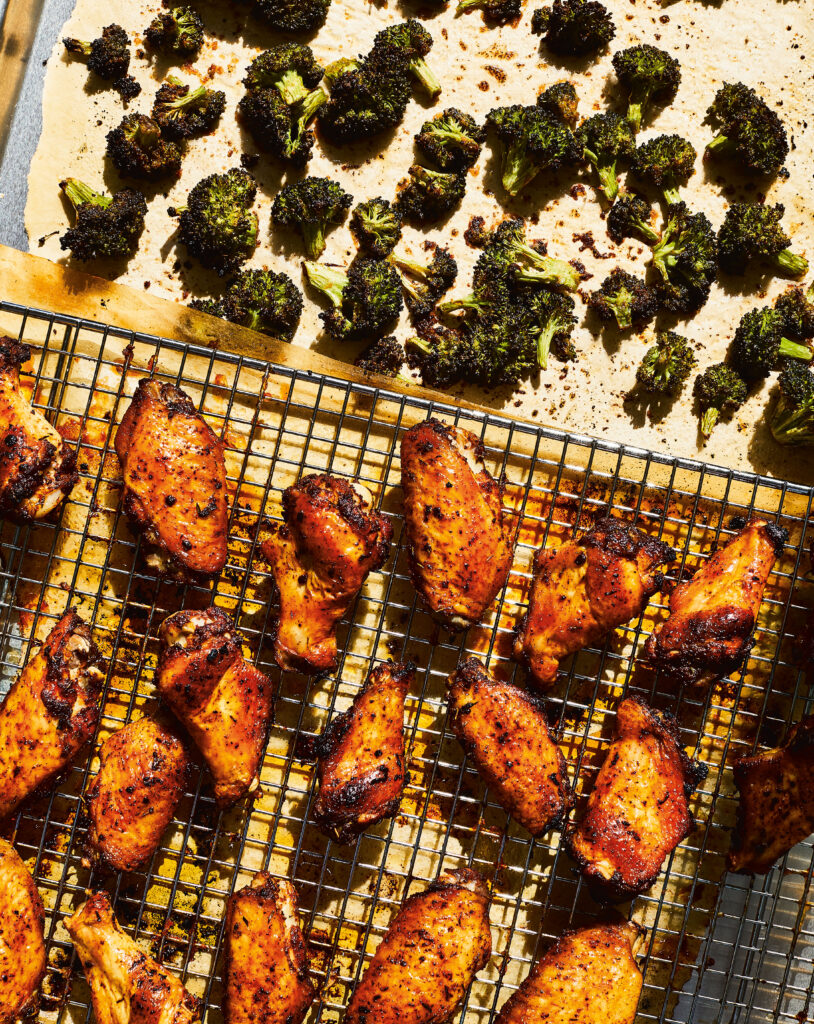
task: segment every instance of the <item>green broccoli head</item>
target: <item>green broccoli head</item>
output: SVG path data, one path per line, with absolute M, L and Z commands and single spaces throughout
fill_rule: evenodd
M 780 118 L 754 90 L 741 83 L 725 84 L 717 93 L 707 112 L 707 118 L 718 130 L 718 134 L 707 146 L 706 154 L 732 157 L 748 170 L 759 174 L 774 175 L 780 170 L 788 154 L 789 146 L 786 130 Z
M 581 156 L 581 151 L 574 135 L 568 127 L 541 107 L 515 105 L 510 107 L 496 108 L 488 113 L 487 122 L 494 130 L 503 147 L 502 172 L 502 185 L 512 197 L 532 181 L 535 176 L 543 170 L 555 171 L 564 166 L 578 162 Z
M 266 270 L 240 271 L 230 284 L 221 300 L 197 299 L 190 303 L 191 307 L 270 336 L 286 341 L 291 340 L 298 326 L 303 306 L 302 293 L 285 273 L 276 273 Z
M 392 334 L 374 341 L 354 360 L 354 364 L 366 373 L 373 373 L 392 378 L 397 378 L 402 376 L 400 372 L 406 359 L 406 354 L 404 348 Z
M 401 236 L 402 230 L 400 209 L 383 198 L 379 197 L 359 203 L 353 211 L 350 222 L 350 229 L 361 250 L 367 255 L 383 259 L 392 251 Z
M 76 178 L 68 178 L 60 183 L 60 187 L 74 208 L 76 216 L 75 224 L 60 239 L 61 248 L 70 250 L 73 257 L 80 260 L 130 256 L 135 252 L 143 229 L 147 206 L 144 196 L 138 191 L 127 189 L 118 192 L 111 196 L 96 192 Z
M 435 245 L 433 249 L 432 259 L 426 264 L 395 254 L 391 257 L 391 261 L 399 268 L 408 309 L 413 320 L 420 320 L 432 314 L 439 300 L 453 285 L 457 276 L 457 263 L 447 249 Z
M 554 0 L 552 7 L 535 10 L 532 19 L 532 31 L 544 37 L 545 44 L 549 50 L 563 56 L 574 56 L 595 55 L 605 50 L 615 35 L 615 27 L 611 16 L 605 5 L 595 0 Z
M 445 388 L 469 375 L 471 350 L 468 342 L 461 331 L 430 318 L 421 321 L 417 326 L 418 335 L 408 339 L 405 345 L 407 361 L 409 366 L 420 371 L 423 383 L 428 387 Z
M 409 170 L 409 178 L 400 183 L 396 203 L 404 219 L 420 224 L 441 220 L 455 209 L 460 203 L 465 193 L 466 183 L 465 174 L 461 172 L 449 173 L 431 170 L 418 165 L 412 165 Z
M 63 44 L 68 51 L 79 56 L 85 60 L 89 70 L 102 79 L 110 82 L 125 100 L 135 97 L 140 93 L 141 86 L 128 74 L 130 59 L 130 38 L 119 24 L 112 24 L 104 28 L 101 36 L 91 41 L 84 41 L 73 38 L 63 38 Z
M 434 98 L 441 93 L 441 85 L 435 74 L 424 59 L 432 48 L 433 42 L 432 35 L 421 22 L 413 17 L 404 22 L 387 26 L 376 34 L 372 48 L 386 60 L 394 53 L 406 61 L 409 71 L 418 81 L 430 97 Z
M 781 317 L 783 336 L 795 340 L 808 340 L 814 338 L 814 285 L 805 291 L 799 286 L 791 286 L 775 301 L 775 309 Z
M 598 176 L 600 189 L 609 201 L 613 202 L 618 193 L 617 166 L 618 161 L 630 159 L 636 152 L 635 134 L 629 122 L 614 112 L 602 112 L 594 115 L 583 122 L 576 132 L 576 139 L 583 152 L 584 157 L 594 168 Z
M 203 21 L 192 7 L 175 7 L 158 14 L 144 31 L 145 42 L 151 48 L 169 56 L 179 57 L 186 61 L 193 60 L 201 50 L 204 40 Z
M 272 28 L 282 32 L 296 34 L 313 32 L 324 24 L 332 0 L 254 0 L 254 14 Z
M 338 183 L 328 178 L 307 177 L 302 180 L 285 185 L 276 195 L 272 208 L 272 220 L 275 225 L 299 230 L 304 240 L 307 254 L 312 259 L 318 258 L 325 249 L 325 234 L 330 226 L 338 224 L 344 219 L 353 199 Z
M 398 51 L 389 55 L 374 49 L 364 59 L 356 60 L 343 59 L 326 68 L 325 81 L 330 90 L 329 101 L 319 109 L 319 123 L 323 133 L 334 144 L 343 145 L 364 140 L 397 126 L 401 121 L 411 94 L 408 63 Z
M 796 360 L 789 360 L 784 366 L 779 377 L 779 398 L 773 410 L 770 421 L 770 429 L 775 440 L 782 445 L 814 445 L 814 374 L 809 366 Z
M 611 60 L 618 80 L 628 94 L 627 118 L 637 132 L 641 126 L 643 117 L 653 103 L 667 104 L 674 98 L 680 84 L 681 74 L 679 62 L 665 51 L 648 44 L 642 44 L 617 52 Z
M 317 61 L 310 47 L 302 43 L 288 42 L 276 45 L 258 55 L 249 65 L 243 83 L 248 90 L 275 88 L 289 107 L 302 100 L 319 85 L 325 70 Z
M 747 385 L 736 371 L 723 362 L 711 366 L 697 376 L 694 385 L 693 392 L 698 401 L 701 412 L 701 431 L 704 437 L 709 437 L 715 425 L 722 415 L 730 415 L 740 407 L 746 399 L 748 392 Z
M 331 301 L 332 309 L 319 315 L 326 329 L 331 336 L 340 340 L 378 337 L 384 335 L 398 317 L 402 307 L 400 278 L 387 260 L 356 258 L 346 273 L 311 261 L 304 262 L 306 274 L 311 285 L 322 292 Z
M 498 24 L 503 24 L 514 21 L 520 16 L 522 8 L 522 0 L 459 0 L 456 9 L 456 13 L 462 13 L 468 10 L 480 8 L 485 19 Z
M 810 362 L 812 356 L 812 350 L 807 346 L 783 337 L 783 316 L 776 309 L 765 307 L 751 310 L 743 316 L 736 331 L 732 345 L 731 364 L 748 384 L 765 379 L 777 365 L 781 357 L 797 358 Z
M 652 208 L 646 200 L 637 194 L 626 192 L 618 195 L 607 217 L 607 231 L 612 240 L 618 244 L 628 238 L 638 238 L 651 245 L 656 245 L 660 240 L 660 235 L 651 227 Z
M 107 134 L 107 154 L 121 176 L 152 180 L 180 174 L 182 151 L 176 143 L 163 138 L 160 125 L 151 118 L 141 114 L 126 115 L 117 127 Z
M 179 239 L 189 252 L 205 266 L 215 270 L 222 276 L 235 270 L 253 253 L 257 243 L 258 217 L 251 209 L 256 196 L 256 183 L 244 169 L 234 168 L 223 174 L 213 174 L 201 180 L 190 191 L 186 206 L 169 211 L 179 217 Z
M 561 80 L 548 87 L 542 92 L 538 94 L 536 103 L 552 116 L 573 130 L 578 122 L 578 95 L 573 83 L 567 80 Z
M 637 370 L 636 379 L 640 386 L 647 391 L 656 394 L 678 395 L 698 361 L 687 338 L 672 331 L 659 331 L 656 336 L 656 343 L 647 350 Z
M 794 276 L 804 275 L 808 268 L 808 260 L 795 254 L 788 248 L 790 240 L 780 224 L 785 210 L 783 204 L 733 203 L 728 209 L 718 235 L 719 256 L 721 265 L 728 273 L 743 274 L 750 263 L 757 260 L 767 261 L 782 272 Z
M 575 303 L 571 297 L 545 288 L 538 288 L 523 296 L 522 307 L 527 316 L 529 330 L 536 342 L 536 357 L 538 366 L 542 369 L 547 369 L 549 355 L 552 350 L 563 360 L 573 359 L 576 355 L 571 339 L 572 332 L 576 321 L 574 314 Z
M 178 79 L 169 75 L 167 81 L 161 85 L 157 92 L 152 112 L 152 118 L 159 126 L 164 137 L 176 142 L 210 133 L 216 126 L 225 107 L 225 95 L 223 91 L 209 89 L 202 85 L 192 90 Z
M 478 159 L 486 134 L 485 129 L 481 126 L 469 115 L 455 108 L 449 108 L 424 123 L 421 130 L 415 137 L 416 144 L 423 154 L 443 171 L 452 172 L 463 171 L 473 166 Z
M 658 311 L 658 300 L 655 292 L 641 279 L 619 268 L 615 268 L 598 289 L 590 295 L 588 305 L 603 322 L 614 322 L 622 330 L 630 328 L 633 324 L 642 325 L 653 319 Z
M 716 237 L 708 218 L 702 213 L 691 214 L 683 202 L 671 207 L 661 239 L 653 248 L 653 265 L 658 271 L 661 277 L 658 293 L 662 305 L 672 313 L 694 313 L 706 303 L 713 283 L 717 280 L 718 252 Z
M 650 182 L 659 189 L 669 205 L 680 203 L 679 187 L 685 185 L 694 172 L 694 166 L 697 155 L 696 151 L 690 142 L 678 135 L 662 135 L 642 143 L 636 150 L 633 162 L 633 170 L 640 177 Z
M 523 306 L 517 303 L 501 303 L 490 307 L 479 315 L 473 322 L 465 324 L 465 334 L 471 348 L 469 373 L 476 382 L 486 387 L 516 387 L 521 380 L 528 378 L 539 370 L 538 338 L 530 329 L 529 317 Z

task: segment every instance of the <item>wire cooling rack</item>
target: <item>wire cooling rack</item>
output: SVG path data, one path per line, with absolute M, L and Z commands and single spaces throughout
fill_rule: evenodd
M 492 883 L 494 955 L 475 981 L 456 1020 L 487 1022 L 520 982 L 547 939 L 601 916 L 554 834 L 534 842 L 492 799 L 445 727 L 444 680 L 465 652 L 481 656 L 503 678 L 523 675 L 510 660 L 512 628 L 525 607 L 533 552 L 541 544 L 559 543 L 609 509 L 678 547 L 678 572 L 693 571 L 733 530 L 733 521 L 754 512 L 782 523 L 791 538 L 767 586 L 754 650 L 743 671 L 704 696 L 676 690 L 634 660 L 665 606 L 656 602 L 603 646 L 574 656 L 549 701 L 550 719 L 576 782 L 579 813 L 613 731 L 614 706 L 624 693 L 635 693 L 678 714 L 683 742 L 710 770 L 691 804 L 698 825 L 650 892 L 621 909 L 647 928 L 640 1021 L 701 1023 L 806 1020 L 812 996 L 811 844 L 803 843 L 763 878 L 726 874 L 725 861 L 736 804 L 730 765 L 738 755 L 779 742 L 788 726 L 810 710 L 804 674 L 794 657 L 794 638 L 806 613 L 804 535 L 813 497 L 810 489 L 687 462 L 332 378 L 4 303 L 0 305 L 0 329 L 27 341 L 34 351 L 28 385 L 34 402 L 77 447 L 80 481 L 57 521 L 22 527 L 4 524 L 0 533 L 0 657 L 6 686 L 64 609 L 74 605 L 90 624 L 108 664 L 103 715 L 97 740 L 53 792 L 27 805 L 11 825 L 14 843 L 35 874 L 47 911 L 48 970 L 41 1014 L 46 1021 L 88 1021 L 89 993 L 62 921 L 93 887 L 109 890 L 120 922 L 205 1001 L 208 1021 L 221 1020 L 223 919 L 226 899 L 261 867 L 292 878 L 299 892 L 304 926 L 320 988 L 310 1020 L 336 1021 L 377 942 L 407 893 L 423 889 L 442 869 L 472 864 Z M 80 796 L 98 766 L 98 744 L 128 720 L 156 710 L 157 627 L 179 607 L 205 607 L 212 601 L 234 616 L 256 663 L 271 675 L 277 690 L 276 721 L 262 771 L 262 793 L 253 805 L 217 812 L 206 772 L 200 770 L 159 850 L 144 871 L 104 877 L 82 863 L 87 823 Z M 514 568 L 504 592 L 482 625 L 456 637 L 435 625 L 414 599 L 402 539 L 399 444 L 403 431 L 432 413 L 474 431 L 483 441 L 491 471 L 506 478 L 505 503 L 521 520 Z M 159 583 L 150 575 L 120 511 L 120 475 L 112 438 L 138 380 L 148 372 L 183 387 L 226 443 L 231 515 L 228 565 L 212 588 Z M 303 473 L 326 470 L 365 482 L 395 529 L 392 553 L 381 573 L 372 574 L 339 632 L 341 664 L 335 675 L 315 680 L 276 670 L 271 661 L 272 587 L 259 545 L 280 510 L 281 491 Z M 333 714 L 347 706 L 374 663 L 389 657 L 415 660 L 419 670 L 406 706 L 411 778 L 398 816 L 369 830 L 354 847 L 333 845 L 310 822 L 314 770 L 297 759 L 297 738 L 320 731 Z

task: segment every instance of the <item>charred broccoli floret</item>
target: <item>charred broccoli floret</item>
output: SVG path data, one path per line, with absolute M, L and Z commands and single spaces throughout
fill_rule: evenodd
M 748 392 L 747 385 L 736 371 L 723 362 L 711 366 L 696 377 L 693 392 L 699 403 L 701 414 L 701 431 L 704 437 L 709 437 L 715 425 L 722 415 L 729 416 L 741 406 L 746 399 Z
M 741 83 L 724 85 L 717 93 L 707 112 L 707 118 L 720 132 L 707 146 L 707 154 L 733 157 L 748 169 L 754 172 L 767 175 L 776 174 L 782 166 L 788 154 L 789 146 L 786 130 L 780 118 L 753 89 Z
M 408 365 L 420 370 L 423 384 L 431 387 L 445 388 L 468 375 L 470 363 L 470 349 L 468 343 L 459 330 L 434 320 L 424 320 L 418 326 L 418 335 L 408 339 L 405 346 Z
M 309 282 L 329 299 L 334 308 L 319 315 L 329 335 L 341 340 L 382 336 L 398 317 L 402 307 L 401 284 L 397 273 L 387 260 L 363 259 L 356 258 L 346 272 L 308 261 L 304 265 Z
M 332 0 L 254 0 L 254 13 L 274 29 L 289 33 L 310 33 L 324 24 Z
M 469 368 L 469 375 L 482 385 L 488 387 L 508 386 L 515 388 L 519 381 L 529 377 L 539 370 L 537 340 L 527 311 L 522 305 L 506 303 L 491 307 L 465 328 L 465 337 L 471 348 Z
M 124 29 L 118 24 L 113 24 L 104 28 L 100 37 L 88 42 L 72 38 L 63 38 L 63 43 L 67 50 L 85 59 L 88 69 L 102 79 L 111 82 L 114 88 L 127 100 L 139 94 L 140 86 L 128 73 L 130 61 L 130 40 Z
M 485 129 L 470 116 L 454 108 L 449 108 L 424 123 L 421 130 L 415 137 L 415 143 L 425 156 L 443 171 L 463 171 L 473 166 L 479 157 L 486 134 Z
M 808 346 L 782 336 L 783 316 L 776 309 L 765 307 L 751 310 L 743 316 L 735 333 L 732 347 L 731 362 L 743 379 L 750 383 L 764 379 L 778 364 L 781 357 L 794 358 L 809 362 L 812 358 L 812 350 Z
M 696 357 L 687 338 L 672 331 L 659 331 L 656 337 L 656 344 L 647 350 L 637 370 L 636 378 L 639 385 L 650 393 L 675 395 L 680 392 L 697 362 Z
M 353 200 L 338 183 L 328 178 L 308 177 L 300 181 L 287 184 L 277 193 L 272 208 L 272 222 L 279 226 L 298 229 L 302 235 L 307 253 L 312 260 L 318 258 L 326 247 L 325 235 L 329 227 L 340 223 L 344 218 Z
M 387 56 L 380 51 L 372 50 L 366 57 L 358 60 L 342 59 L 329 66 L 325 73 L 325 83 L 330 89 L 329 101 L 319 109 L 318 119 L 321 128 L 330 141 L 340 145 L 360 141 L 397 126 L 401 121 L 411 94 L 407 61 L 398 52 Z
M 603 322 L 614 322 L 622 330 L 630 328 L 634 323 L 638 325 L 644 324 L 653 319 L 658 311 L 658 300 L 655 292 L 641 279 L 619 268 L 615 268 L 602 284 L 598 290 L 591 293 L 588 305 Z
M 605 6 L 597 0 L 555 0 L 551 8 L 541 8 L 535 11 L 532 17 L 532 31 L 544 37 L 544 43 L 552 52 L 565 56 L 579 56 L 601 53 L 615 36 L 615 28 L 612 17 Z
M 191 307 L 240 325 L 285 341 L 291 340 L 298 326 L 303 306 L 302 294 L 292 280 L 284 273 L 276 273 L 266 270 L 249 270 L 240 272 L 230 284 L 222 300 L 198 299 L 190 303 Z
M 574 313 L 575 303 L 571 297 L 541 287 L 523 298 L 523 306 L 527 314 L 532 335 L 536 345 L 536 355 L 537 365 L 543 369 L 547 369 L 549 353 L 553 350 L 564 361 L 575 357 L 571 336 L 576 320 Z
M 538 95 L 535 103 L 573 130 L 576 126 L 578 118 L 578 94 L 572 82 L 566 80 L 562 80 L 551 85 Z
M 181 168 L 182 152 L 177 144 L 163 138 L 159 124 L 151 118 L 141 114 L 126 115 L 117 127 L 107 134 L 107 154 L 121 176 L 151 180 L 178 174 Z
M 420 224 L 424 224 L 442 219 L 459 205 L 465 193 L 466 183 L 465 174 L 460 172 L 450 173 L 436 171 L 414 164 L 409 170 L 409 178 L 400 184 L 396 202 L 403 217 L 407 220 Z
M 715 234 L 709 221 L 703 213 L 690 214 L 683 202 L 671 207 L 668 219 L 660 240 L 653 249 L 653 264 L 661 276 L 661 281 L 658 291 L 661 302 L 670 312 L 689 313 L 700 309 L 708 299 L 711 287 L 717 277 L 717 246 Z
M 424 59 L 432 48 L 433 37 L 423 24 L 416 19 L 412 18 L 404 22 L 391 25 L 378 32 L 374 40 L 373 47 L 386 61 L 392 54 L 397 54 L 407 62 L 408 70 L 419 82 L 430 97 L 436 97 L 441 91 L 441 85 L 437 77 Z
M 350 229 L 360 247 L 365 254 L 378 258 L 383 258 L 391 252 L 401 237 L 402 230 L 400 209 L 383 198 L 379 197 L 358 204 L 353 211 L 350 222 Z
M 135 252 L 143 229 L 147 206 L 144 196 L 138 191 L 127 189 L 118 192 L 111 196 L 96 192 L 76 178 L 68 178 L 60 183 L 60 187 L 74 208 L 76 216 L 75 224 L 60 239 L 61 248 L 70 250 L 73 257 L 80 260 L 87 260 L 99 258 L 130 256 Z
M 179 216 L 179 239 L 186 247 L 190 254 L 200 260 L 203 265 L 215 270 L 222 276 L 237 269 L 253 252 L 257 244 L 258 218 L 251 208 L 256 196 L 256 183 L 244 169 L 232 168 L 227 173 L 210 175 L 196 184 L 190 192 L 185 206 L 170 209 L 171 215 Z
M 400 372 L 407 357 L 404 348 L 392 334 L 376 340 L 357 356 L 353 364 L 367 373 L 373 373 L 392 378 L 399 378 L 407 382 L 408 378 Z
M 292 105 L 302 100 L 319 85 L 325 70 L 316 60 L 310 47 L 302 43 L 289 42 L 277 45 L 261 53 L 249 65 L 242 83 L 250 90 L 273 88 L 277 90 L 287 105 Z
M 522 7 L 522 0 L 459 0 L 457 5 L 456 12 L 461 13 L 471 9 L 480 8 L 485 19 L 501 24 L 513 21 L 520 16 Z
M 627 119 L 638 132 L 644 115 L 652 103 L 666 104 L 672 101 L 680 84 L 681 75 L 679 62 L 665 51 L 648 44 L 642 44 L 617 52 L 611 60 L 618 80 L 628 93 Z
M 158 14 L 144 32 L 145 41 L 149 47 L 166 55 L 179 57 L 185 61 L 193 60 L 201 50 L 204 40 L 203 22 L 199 15 L 193 8 L 178 6 Z
M 633 193 L 623 193 L 618 195 L 607 216 L 607 231 L 612 240 L 618 244 L 628 237 L 637 237 L 651 245 L 657 244 L 661 237 L 651 226 L 652 206 L 640 196 Z
M 783 273 L 793 276 L 801 276 L 807 272 L 808 262 L 805 257 L 794 254 L 789 248 L 790 239 L 785 233 L 780 223 L 784 213 L 783 204 L 734 203 L 728 209 L 718 235 L 719 258 L 722 268 L 732 274 L 743 274 L 748 264 L 756 260 L 765 260 Z
M 779 377 L 780 395 L 771 415 L 770 428 L 774 439 L 779 443 L 785 445 L 814 445 L 814 375 L 808 365 L 795 360 L 789 360 L 784 366 Z
M 636 152 L 635 134 L 629 122 L 614 112 L 605 112 L 593 115 L 581 124 L 576 133 L 577 142 L 582 148 L 584 159 L 593 166 L 598 176 L 600 189 L 609 201 L 613 202 L 618 192 L 617 169 L 617 161 L 631 158 Z
M 397 254 L 391 255 L 391 261 L 402 271 L 401 278 L 408 309 L 412 318 L 418 320 L 425 318 L 431 314 L 440 298 L 452 287 L 457 276 L 457 263 L 447 249 L 434 246 L 432 259 L 427 265 Z
M 697 154 L 691 143 L 678 135 L 662 135 L 642 143 L 636 150 L 633 162 L 633 170 L 640 177 L 650 182 L 660 190 L 666 202 L 670 205 L 680 203 L 679 187 L 685 185 L 694 172 L 694 166 Z
M 210 133 L 215 127 L 225 107 L 225 95 L 223 91 L 209 89 L 202 85 L 190 91 L 190 87 L 173 76 L 169 76 L 166 82 L 158 89 L 152 112 L 152 118 L 159 126 L 165 138 L 175 141 L 180 141 Z
M 785 337 L 795 340 L 805 340 L 814 339 L 814 284 L 806 292 L 799 286 L 794 286 L 787 289 L 775 302 L 775 309 L 781 318 L 782 332 Z
M 502 163 L 502 183 L 505 190 L 513 196 L 532 181 L 537 174 L 544 170 L 555 171 L 565 165 L 576 163 L 581 158 L 581 151 L 574 135 L 568 127 L 542 107 L 514 105 L 508 107 L 492 109 L 487 116 L 487 122 L 492 126 L 504 148 Z

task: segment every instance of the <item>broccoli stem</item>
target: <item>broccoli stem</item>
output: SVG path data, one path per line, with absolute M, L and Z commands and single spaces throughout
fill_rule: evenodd
M 601 162 L 597 154 L 585 148 L 583 152 L 585 159 L 591 163 L 595 170 L 599 179 L 599 188 L 608 200 L 612 203 L 618 194 L 619 189 L 616 171 L 616 161 L 605 163 Z
M 304 261 L 303 265 L 310 284 L 325 294 L 335 308 L 339 308 L 342 303 L 343 292 L 349 280 L 344 272 L 310 261 Z
M 96 192 L 77 178 L 68 178 L 60 183 L 60 187 L 76 210 L 82 204 L 89 203 L 105 208 L 113 202 L 112 197 Z
M 631 99 L 627 109 L 626 118 L 637 133 L 640 130 L 643 110 L 643 102 Z
M 808 404 L 788 406 L 782 397 L 770 422 L 771 433 L 776 442 L 783 445 L 806 444 L 814 443 L 814 409 Z
M 614 314 L 618 327 L 622 330 L 629 329 L 632 325 L 632 306 L 631 297 L 628 292 L 623 291 L 616 296 L 605 296 L 606 304 L 610 307 Z
M 90 41 L 85 41 L 74 38 L 66 38 L 62 40 L 65 48 L 70 52 L 89 57 L 92 51 L 92 45 Z
M 502 183 L 504 188 L 509 195 L 514 196 L 537 175 L 537 166 L 526 157 L 524 146 L 520 143 L 512 143 L 507 146 L 503 163 L 502 176 Z
M 557 332 L 562 327 L 557 317 L 552 317 L 538 336 L 537 345 L 537 357 L 538 365 L 543 369 L 547 369 L 548 358 L 553 340 Z
M 480 311 L 483 307 L 483 303 L 473 294 L 457 299 L 452 299 L 438 305 L 438 310 L 442 313 L 452 313 L 461 310 L 470 311 L 468 310 Z
M 194 105 L 205 96 L 207 90 L 205 86 L 201 85 L 197 88 L 189 92 L 185 95 L 162 105 L 174 110 L 181 110 L 185 107 Z M 180 84 L 179 80 L 170 77 L 168 80 L 171 84 Z
M 323 224 L 318 224 L 304 223 L 301 225 L 307 254 L 313 259 L 317 259 L 324 251 L 326 247 Z
M 706 148 L 707 152 L 715 153 L 716 152 L 730 152 L 733 147 L 732 141 L 728 137 L 723 134 L 719 134 L 709 142 Z
M 569 264 L 563 261 L 535 254 L 537 258 L 536 266 L 529 268 L 516 265 L 514 271 L 516 280 L 521 283 L 536 285 L 553 285 L 563 287 L 570 291 L 575 291 L 579 284 L 580 278 L 576 270 Z
M 441 84 L 435 74 L 423 58 L 414 58 L 409 65 L 410 70 L 431 98 L 437 97 L 441 91 Z
M 305 95 L 298 109 L 297 123 L 298 131 L 300 133 L 311 120 L 317 111 L 328 99 L 326 94 L 322 89 L 318 88 Z
M 681 202 L 680 194 L 678 189 L 674 184 L 663 188 L 663 195 L 666 203 L 670 206 L 675 205 Z
M 276 86 L 286 104 L 290 106 L 298 102 L 307 96 L 309 91 L 305 85 L 299 73 L 292 69 L 287 69 L 275 83 Z
M 422 280 L 426 280 L 428 267 L 420 263 L 411 260 L 403 256 L 394 253 L 390 256 L 391 261 L 398 267 L 405 270 L 414 276 Z
M 702 435 L 706 438 L 710 437 L 714 428 L 720 417 L 720 410 L 715 406 L 707 408 L 703 411 L 701 419 L 701 429 Z
M 809 265 L 808 261 L 805 257 L 795 254 L 788 248 L 773 256 L 772 261 L 779 269 L 792 276 L 798 277 L 802 276 L 807 272 Z
M 805 361 L 811 361 L 814 355 L 808 346 L 783 337 L 780 342 L 778 353 L 780 357 L 784 357 L 793 358 Z

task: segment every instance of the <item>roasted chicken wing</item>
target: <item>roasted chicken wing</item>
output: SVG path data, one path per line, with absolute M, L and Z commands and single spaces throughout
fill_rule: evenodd
M 570 828 L 566 837 L 567 849 L 582 871 L 594 896 L 601 902 L 617 902 L 631 898 L 647 890 L 655 883 L 665 859 L 691 832 L 693 821 L 688 809 L 688 796 L 707 772 L 704 767 L 690 760 L 680 745 L 677 726 L 671 716 L 655 712 L 638 698 L 625 698 L 617 708 L 616 735 L 599 772 L 583 818 L 579 824 Z
M 100 750 L 101 768 L 87 790 L 85 798 L 90 820 L 88 850 L 98 862 L 118 871 L 131 871 L 149 859 L 157 848 L 183 794 L 189 762 L 184 743 L 173 730 L 149 718 L 142 718 L 125 726 L 106 740 Z
M 262 545 L 262 552 L 270 564 L 278 593 L 280 608 L 274 646 L 276 661 L 281 668 L 314 672 L 331 671 L 337 664 L 336 627 L 349 608 L 371 571 L 378 570 L 387 558 L 392 531 L 389 521 L 374 509 L 372 495 L 360 484 L 325 474 L 306 476 L 283 493 L 283 524 L 277 526 L 272 534 Z
M 20 386 L 20 368 L 30 357 L 30 347 L 8 337 L 0 337 L 0 517 L 21 521 L 41 519 L 57 507 L 70 493 L 78 478 L 75 452 L 40 412 L 31 406 Z
M 666 621 L 658 625 L 646 643 L 643 656 L 646 662 L 684 685 L 707 685 L 738 668 L 744 661 L 753 645 L 752 635 L 768 577 L 788 538 L 788 532 L 775 524 L 753 518 L 724 547 L 720 548 L 690 580 L 677 586 L 670 597 L 670 614 Z
M 240 638 L 234 623 L 228 615 L 214 606 L 202 611 L 182 610 L 166 618 L 159 629 L 161 644 L 157 673 L 159 692 L 185 727 L 203 756 L 213 776 L 216 800 L 219 806 L 227 807 L 259 787 L 259 774 L 274 710 L 272 683 L 265 675 L 243 657 Z
M 0 705 L 0 821 L 14 812 L 25 798 L 50 783 L 71 764 L 79 752 L 94 734 L 99 719 L 99 696 L 103 676 L 99 666 L 99 654 L 88 627 L 74 610 L 68 610 L 57 623 L 38 652 L 25 666 Z
M 514 648 L 514 658 L 527 664 L 534 684 L 546 690 L 555 684 L 560 660 L 582 648 L 602 642 L 610 631 L 642 613 L 651 596 L 662 587 L 663 576 L 659 569 L 675 559 L 675 552 L 666 544 L 647 536 L 631 525 L 612 517 L 604 517 L 578 540 L 569 541 L 557 548 L 538 550 L 535 555 L 528 612 L 518 624 Z
M 489 919 L 490 894 L 484 880 L 474 870 L 464 868 L 442 873 L 428 889 L 407 898 L 375 952 L 366 972 L 353 993 L 345 1015 L 345 1024 L 442 1024 L 451 1017 L 477 972 L 485 966 L 491 954 Z
M 410 428 L 401 440 L 402 483 L 409 567 L 414 586 L 434 618 L 451 629 L 463 629 L 479 622 L 505 583 L 511 567 L 516 524 L 502 505 L 503 487 L 486 470 L 484 447 L 474 433 L 431 419 Z
M 597 925 L 566 934 L 556 941 L 535 964 L 527 978 L 505 1003 L 496 1019 L 496 1024 L 629 1024 L 634 1022 L 643 981 L 635 956 L 641 932 L 634 923 Z
M 201 1004 L 174 975 L 142 951 L 135 941 L 122 931 L 114 915 L 106 892 L 96 892 L 65 923 L 85 971 L 91 994 L 97 1024 L 192 1024 L 201 1020 Z
M 226 993 L 225 1024 L 301 1024 L 316 993 L 308 976 L 309 958 L 298 920 L 298 899 L 292 883 L 259 872 L 250 885 L 233 894 L 228 901 L 226 925 Z
M 25 865 L 11 845 L 0 837 L 0 1024 L 10 1024 L 36 1015 L 38 1003 L 38 991 L 46 970 L 46 955 L 44 941 L 44 907 L 35 882 Z
M 148 547 L 146 563 L 160 575 L 180 580 L 210 577 L 219 574 L 226 564 L 228 531 L 227 485 L 223 444 L 196 410 L 188 395 L 173 385 L 150 378 L 142 378 L 116 432 L 115 447 L 123 472 L 123 509 L 134 531 L 143 534 Z
M 319 792 L 314 805 L 314 818 L 322 830 L 340 843 L 349 843 L 370 826 L 396 813 L 409 776 L 405 763 L 404 716 L 405 699 L 414 676 L 414 665 L 388 663 L 375 668 L 349 708 L 335 717 L 309 751 L 318 761 Z
M 540 699 L 510 684 L 493 679 L 477 659 L 470 658 L 449 679 L 448 696 L 451 728 L 502 806 L 534 836 L 540 836 L 553 827 L 560 827 L 573 802 L 564 757 L 550 735 L 546 718 Z

